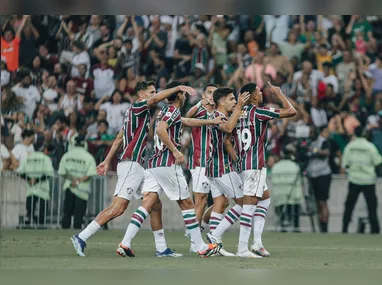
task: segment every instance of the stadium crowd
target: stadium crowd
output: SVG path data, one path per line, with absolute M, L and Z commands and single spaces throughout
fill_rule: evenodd
M 267 106 L 277 103 L 266 82 L 279 86 L 293 102 L 299 114 L 293 118 L 272 122 L 269 128 L 268 165 L 271 169 L 285 147 L 292 149 L 301 165 L 308 166 L 310 143 L 324 128 L 330 147 L 330 165 L 332 173 L 344 173 L 341 164 L 342 153 L 357 126 L 361 126 L 382 154 L 382 41 L 382 18 L 375 16 L 270 16 L 223 15 L 175 16 L 73 15 L 47 16 L 12 15 L 1 17 L 1 123 L 2 141 L 1 150 L 2 170 L 15 170 L 30 151 L 45 150 L 53 160 L 54 167 L 57 171 L 61 157 L 73 146 L 78 135 L 86 135 L 87 147 L 98 163 L 104 159 L 122 123 L 125 110 L 135 99 L 135 84 L 141 80 L 154 80 L 158 91 L 162 90 L 170 80 L 177 80 L 196 89 L 200 95 L 204 86 L 209 82 L 232 87 L 237 91 L 245 83 L 252 81 L 262 88 Z M 188 99 L 184 112 L 202 98 L 197 97 Z M 190 139 L 189 131 L 185 130 L 184 145 L 188 146 Z

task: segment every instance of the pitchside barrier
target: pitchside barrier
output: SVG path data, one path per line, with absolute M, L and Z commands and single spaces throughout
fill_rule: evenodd
M 46 209 L 43 222 L 39 224 L 31 217 L 26 217 L 26 181 L 15 173 L 7 172 L 1 174 L 0 211 L 0 217 L 1 227 L 10 229 L 23 228 L 41 228 L 56 229 L 61 228 L 64 198 L 63 179 L 56 174 L 50 181 L 50 200 L 46 201 Z M 91 222 L 101 210 L 111 203 L 117 179 L 114 172 L 105 177 L 94 176 L 91 181 L 91 192 L 84 221 L 84 226 Z M 345 176 L 333 175 L 330 192 L 329 205 L 330 214 L 329 227 L 329 232 L 340 232 L 342 227 L 342 218 L 347 191 L 348 183 Z M 309 183 L 306 177 L 302 177 L 301 189 L 302 193 L 301 202 L 300 231 L 307 232 L 318 231 L 315 201 L 309 189 Z M 163 206 L 163 223 L 166 231 L 184 231 L 184 225 L 181 213 L 177 203 L 170 201 L 163 194 L 161 198 Z M 369 229 L 367 218 L 367 208 L 362 194 L 361 193 L 353 214 L 352 222 L 349 227 L 349 232 L 357 232 L 360 228 L 367 233 Z M 106 228 L 112 229 L 125 230 L 135 209 L 141 205 L 141 200 L 131 202 L 126 212 L 121 216 L 108 223 Z M 281 230 L 280 216 L 276 215 L 274 205 L 273 202 L 268 210 L 265 231 Z M 379 179 L 376 184 L 379 201 L 378 214 L 380 222 L 382 219 L 382 179 Z M 272 194 L 272 180 L 270 175 L 266 181 Z M 293 226 L 289 224 L 284 225 L 283 230 L 293 230 Z M 150 229 L 149 221 L 144 221 L 143 229 Z M 35 216 L 39 214 L 39 203 L 37 200 Z M 239 225 L 235 224 L 230 230 L 238 230 Z

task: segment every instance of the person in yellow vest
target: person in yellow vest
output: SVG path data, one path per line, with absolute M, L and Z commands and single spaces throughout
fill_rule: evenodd
M 96 175 L 96 162 L 94 158 L 85 148 L 85 135 L 78 135 L 75 140 L 75 146 L 63 156 L 60 162 L 58 173 L 65 178 L 63 189 L 65 190 L 65 195 L 62 224 L 62 229 L 70 229 L 72 216 L 74 216 L 74 223 L 73 227 L 76 229 L 81 229 L 86 211 L 87 203 L 90 193 L 90 183 L 91 177 Z
M 32 220 L 37 224 L 42 225 L 46 224 L 46 213 L 48 201 L 50 200 L 50 189 L 49 178 L 53 177 L 54 171 L 52 162 L 48 154 L 55 149 L 50 145 L 45 145 L 43 151 L 43 152 L 30 152 L 25 159 L 21 161 L 21 163 L 17 170 L 21 177 L 27 181 L 26 206 L 27 213 L 25 224 L 31 224 Z M 37 203 L 39 208 L 38 217 L 35 214 Z

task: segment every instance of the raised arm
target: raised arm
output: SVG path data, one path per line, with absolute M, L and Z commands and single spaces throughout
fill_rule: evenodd
M 282 106 L 283 106 L 280 110 L 280 118 L 286 118 L 295 116 L 297 113 L 291 102 L 290 102 L 282 92 L 280 88 L 272 85 L 269 81 L 268 83 L 273 94 L 275 94 L 280 101 L 282 102 Z
M 182 124 L 188 127 L 198 127 L 208 125 L 220 124 L 224 122 L 224 118 L 221 116 L 218 117 L 212 120 L 199 119 L 189 118 L 181 118 Z
M 225 123 L 220 124 L 219 129 L 226 133 L 232 133 L 232 132 L 236 125 L 239 117 L 240 117 L 242 110 L 243 107 L 248 100 L 250 96 L 250 92 L 244 92 L 244 93 L 238 95 L 238 102 L 234 110 L 234 111 L 227 122 Z
M 155 105 L 161 101 L 167 98 L 173 94 L 175 92 L 186 92 L 190 94 L 191 96 L 195 96 L 197 94 L 195 90 L 193 88 L 186 86 L 181 85 L 169 89 L 163 90 L 163 91 L 148 99 L 147 103 L 149 108 Z

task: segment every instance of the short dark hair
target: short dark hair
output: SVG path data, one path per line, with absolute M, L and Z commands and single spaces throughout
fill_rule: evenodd
M 168 89 L 176 87 L 182 85 L 182 83 L 178 81 L 172 81 L 166 85 L 166 89 Z M 170 102 L 171 102 L 175 101 L 179 92 L 179 91 L 172 93 L 168 98 L 167 96 L 167 100 Z
M 203 93 L 204 92 L 206 91 L 208 87 L 213 87 L 218 88 L 218 85 L 214 83 L 209 83 L 205 85 L 203 89 Z
M 22 133 L 22 139 L 25 139 L 27 137 L 34 136 L 35 132 L 32 130 L 24 130 Z
M 45 150 L 45 149 L 50 153 L 54 152 L 55 150 L 55 148 L 53 144 L 51 143 L 45 143 L 43 146 L 43 150 Z
M 218 105 L 218 103 L 220 99 L 226 97 L 230 94 L 233 93 L 233 89 L 229 87 L 222 87 L 217 89 L 216 89 L 213 94 L 213 98 L 215 105 Z
M 67 117 L 63 116 L 65 115 L 61 115 L 56 117 L 56 121 L 58 120 L 59 122 L 64 124 L 69 125 L 69 123 Z
M 251 82 L 249 83 L 248 83 L 242 86 L 240 90 L 240 93 L 249 92 L 251 94 L 255 91 L 257 87 L 256 83 L 252 82 Z
M 108 124 L 107 120 L 103 120 L 105 119 L 98 121 L 97 123 L 97 127 L 101 125 L 101 124 L 105 124 L 108 129 L 109 127 L 109 122 Z
M 149 86 L 154 86 L 155 88 L 155 82 L 153 81 L 141 81 L 137 83 L 135 88 L 135 92 L 137 93 L 142 90 L 147 90 Z
M 327 61 L 323 63 L 322 66 L 325 67 L 331 68 L 332 67 L 332 63 L 331 63 Z
M 361 137 L 363 133 L 363 129 L 362 126 L 357 126 L 354 130 L 354 135 L 357 137 Z
M 76 41 L 73 41 L 73 46 L 77 47 L 78 49 L 83 50 L 85 49 L 85 46 L 83 42 L 78 40 L 74 40 Z

